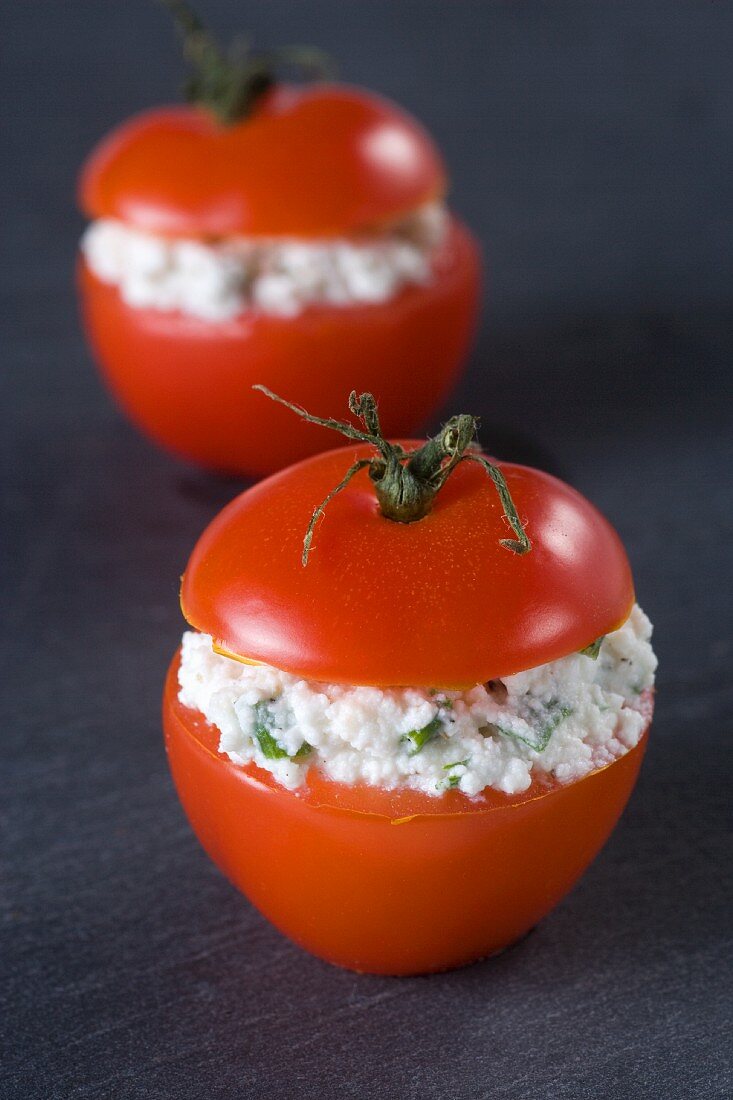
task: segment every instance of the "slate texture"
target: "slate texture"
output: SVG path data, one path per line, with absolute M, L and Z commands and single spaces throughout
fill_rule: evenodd
M 497 454 L 542 465 L 573 482 L 609 515 L 629 547 L 640 601 L 655 623 L 660 666 L 657 715 L 642 778 L 620 828 L 573 895 L 525 941 L 500 958 L 442 977 L 390 981 L 340 972 L 300 952 L 263 921 L 211 866 L 189 832 L 168 777 L 159 728 L 159 694 L 166 664 L 181 631 L 176 583 L 198 532 L 239 487 L 181 466 L 140 439 L 111 405 L 94 374 L 77 325 L 72 280 L 74 248 L 82 223 L 72 206 L 75 169 L 92 142 L 125 113 L 171 97 L 181 72 L 165 16 L 150 3 L 37 2 L 8 5 L 3 15 L 2 323 L 2 940 L 0 1096 L 7 1100 L 217 1100 L 301 1098 L 372 1100 L 686 1100 L 730 1097 L 730 892 L 728 868 L 731 773 L 731 382 L 730 7 L 705 2 L 539 3 L 271 1 L 268 5 L 204 4 L 223 32 L 248 23 L 261 43 L 316 41 L 339 56 L 347 78 L 377 87 L 415 111 L 440 139 L 453 170 L 455 205 L 477 230 L 487 254 L 486 315 L 470 370 L 446 413 L 463 407 L 483 415 L 483 441 Z

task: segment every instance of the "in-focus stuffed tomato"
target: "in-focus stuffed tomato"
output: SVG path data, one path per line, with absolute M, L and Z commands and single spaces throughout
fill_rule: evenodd
M 322 80 L 298 85 L 275 79 L 283 64 L 318 79 L 320 58 L 311 51 L 287 50 L 228 60 L 182 3 L 170 3 L 182 24 L 195 73 L 187 106 L 163 106 L 132 118 L 110 133 L 89 156 L 80 179 L 80 205 L 91 221 L 80 246 L 79 281 L 85 327 L 103 374 L 122 406 L 144 432 L 174 453 L 213 469 L 261 475 L 334 445 L 328 433 L 290 424 L 277 406 L 263 411 L 252 394 L 252 382 L 264 381 L 316 410 L 329 408 L 354 382 L 377 393 L 389 411 L 384 430 L 393 434 L 413 431 L 436 409 L 452 385 L 468 349 L 478 308 L 479 264 L 476 242 L 445 207 L 446 173 L 440 154 L 423 127 L 394 104 L 364 89 Z M 415 365 L 420 363 L 420 385 L 415 385 Z
M 385 443 L 372 398 L 351 396 L 351 409 L 362 426 L 342 425 L 354 445 L 306 460 L 245 491 L 215 518 L 195 547 L 182 584 L 182 609 L 191 627 L 172 663 L 165 688 L 164 719 L 168 755 L 179 795 L 200 842 L 223 871 L 279 929 L 316 955 L 354 970 L 398 974 L 439 971 L 494 953 L 520 938 L 561 899 L 603 845 L 631 792 L 643 755 L 656 662 L 649 641 L 651 625 L 635 603 L 629 564 L 617 534 L 591 504 L 566 484 L 529 467 L 493 462 L 472 447 L 475 419 L 456 416 L 427 444 Z

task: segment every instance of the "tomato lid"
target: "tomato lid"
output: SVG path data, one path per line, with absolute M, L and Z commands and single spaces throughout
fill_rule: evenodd
M 622 625 L 633 607 L 634 593 L 629 563 L 617 533 L 591 503 L 564 482 L 535 469 L 506 462 L 482 466 L 475 451 L 455 464 L 422 519 L 398 523 L 382 514 L 375 492 L 372 445 L 363 444 L 321 454 L 278 473 L 241 494 L 216 517 L 197 542 L 183 578 L 181 600 L 184 616 L 194 628 L 212 635 L 219 649 L 240 658 L 264 662 L 313 680 L 336 683 L 461 688 L 535 667 L 575 652 Z M 491 470 L 503 479 L 530 547 L 525 553 L 507 548 L 507 537 L 515 533 Z M 302 562 L 303 538 L 314 512 L 357 461 L 362 465 L 318 518 L 307 563 Z
M 442 159 L 430 137 L 416 121 L 384 98 L 356 88 L 326 83 L 308 86 L 278 85 L 261 98 L 250 117 L 225 126 L 209 111 L 195 106 L 164 107 L 139 114 L 112 131 L 91 153 L 80 178 L 80 205 L 90 218 L 114 217 L 144 231 L 177 236 L 214 237 L 237 235 L 329 237 L 383 227 L 443 194 L 446 184 Z

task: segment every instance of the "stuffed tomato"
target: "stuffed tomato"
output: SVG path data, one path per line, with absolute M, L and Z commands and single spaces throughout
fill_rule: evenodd
M 288 51 L 228 61 L 189 13 L 185 27 L 189 56 L 196 68 L 189 105 L 157 108 L 130 119 L 107 136 L 87 159 L 80 181 L 80 205 L 91 222 L 81 242 L 78 277 L 85 326 L 100 369 L 122 407 L 148 436 L 178 455 L 216 470 L 260 475 L 334 445 L 327 433 L 288 423 L 278 407 L 263 410 L 251 393 L 252 382 L 264 381 L 316 410 L 329 408 L 354 382 L 379 394 L 390 411 L 384 427 L 389 434 L 409 432 L 426 420 L 446 396 L 468 351 L 476 317 L 480 274 L 476 242 L 445 206 L 446 172 L 438 149 L 418 123 L 392 103 L 368 91 L 327 80 L 297 85 L 276 79 L 281 61 L 318 77 L 311 55 Z M 415 364 L 420 363 L 420 387 L 414 385 Z
M 193 829 L 218 866 L 281 931 L 324 960 L 359 971 L 405 975 L 446 969 L 495 953 L 520 938 L 558 903 L 606 841 L 628 798 L 638 773 L 652 712 L 655 659 L 650 643 L 651 624 L 635 603 L 630 567 L 618 535 L 590 503 L 563 482 L 532 468 L 494 462 L 473 447 L 474 418 L 456 417 L 424 444 L 385 441 L 373 398 L 351 396 L 355 423 L 328 422 L 352 439 L 352 447 L 321 454 L 275 475 L 239 496 L 206 528 L 182 578 L 182 609 L 191 627 L 171 665 L 164 695 L 164 733 L 174 781 Z

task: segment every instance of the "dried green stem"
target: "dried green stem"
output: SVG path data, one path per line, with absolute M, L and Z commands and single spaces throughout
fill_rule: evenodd
M 192 8 L 183 0 L 159 0 L 171 14 L 184 46 L 184 54 L 193 71 L 185 87 L 186 99 L 211 111 L 223 125 L 231 125 L 249 116 L 259 100 L 276 82 L 282 69 L 293 71 L 300 79 L 332 79 L 336 73 L 334 63 L 327 54 L 313 47 L 303 46 L 288 46 L 268 51 L 254 51 L 245 39 L 236 39 L 228 51 L 223 51 Z
M 482 466 L 489 475 L 496 488 L 507 520 L 512 530 L 516 536 L 516 540 L 508 539 L 500 540 L 501 545 L 519 554 L 523 554 L 531 549 L 531 543 L 523 527 L 504 477 L 499 468 L 480 455 L 474 454 L 464 454 L 461 459 L 475 462 Z
M 310 423 L 339 432 L 350 439 L 368 443 L 374 443 L 374 436 L 365 432 L 360 431 L 349 424 L 332 418 L 321 418 L 307 412 L 304 408 L 281 397 L 262 384 L 256 384 L 251 388 L 264 394 L 269 398 L 294 412 L 302 419 Z M 355 393 L 350 396 L 355 397 Z
M 314 511 L 304 537 L 302 561 L 307 564 L 316 525 L 331 500 L 344 489 L 360 470 L 368 468 L 382 514 L 393 522 L 410 523 L 420 520 L 431 510 L 433 500 L 457 465 L 463 461 L 475 461 L 487 472 L 496 489 L 507 521 L 516 538 L 499 540 L 502 546 L 520 556 L 531 549 L 531 542 L 525 531 L 503 474 L 499 468 L 473 449 L 478 420 L 468 413 L 452 417 L 437 434 L 420 447 L 407 451 L 383 438 L 375 399 L 371 394 L 351 392 L 349 399 L 349 410 L 363 424 L 361 429 L 347 422 L 314 416 L 301 407 L 280 397 L 264 386 L 259 384 L 252 387 L 292 411 L 307 422 L 336 431 L 349 439 L 373 446 L 378 454 L 354 462 L 340 482 Z
M 313 536 L 317 522 L 324 513 L 327 506 L 333 498 L 345 488 L 357 472 L 366 467 L 371 465 L 372 459 L 363 459 L 356 462 L 351 466 L 342 480 L 335 488 L 330 491 L 326 497 L 313 513 L 304 537 L 302 556 L 303 566 L 307 565 L 308 557 L 311 548 Z

